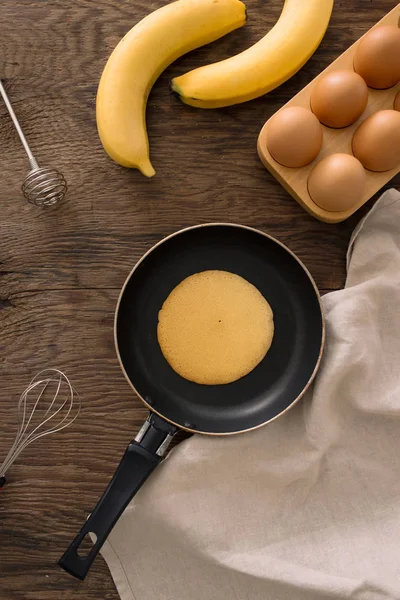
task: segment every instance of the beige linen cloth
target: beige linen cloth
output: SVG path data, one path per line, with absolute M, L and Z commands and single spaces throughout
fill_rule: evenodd
M 122 600 L 400 600 L 400 192 L 388 190 L 354 232 L 348 255 L 348 273 L 345 289 L 326 295 L 323 299 L 327 328 L 327 345 L 316 383 L 305 398 L 279 419 L 254 432 L 223 438 L 195 436 L 179 445 L 151 477 L 117 523 L 102 551 L 108 564 Z

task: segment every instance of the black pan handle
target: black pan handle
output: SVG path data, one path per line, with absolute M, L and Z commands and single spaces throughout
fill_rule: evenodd
M 93 562 L 111 530 L 130 501 L 162 459 L 171 440 L 178 428 L 151 412 L 148 418 L 136 438 L 128 446 L 114 475 L 100 500 L 76 537 L 61 558 L 58 564 L 69 573 L 79 579 L 83 580 L 87 574 Z M 96 540 L 88 554 L 82 556 L 78 553 L 79 547 L 85 537 L 89 533 L 93 533 Z

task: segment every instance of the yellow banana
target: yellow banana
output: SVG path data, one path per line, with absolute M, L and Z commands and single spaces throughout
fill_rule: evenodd
M 246 20 L 245 5 L 239 0 L 178 0 L 150 14 L 129 31 L 119 43 L 109 58 L 102 75 L 97 94 L 96 113 L 98 132 L 104 148 L 110 157 L 122 166 L 137 168 L 149 178 L 155 174 L 149 158 L 149 146 L 146 128 L 145 114 L 148 95 L 154 83 L 164 69 L 172 62 L 185 53 L 219 38 L 244 24 Z
M 295 74 L 308 60 L 322 41 L 330 19 L 334 0 L 285 0 L 284 8 L 279 19 L 273 28 L 257 43 L 243 52 L 225 60 L 195 69 L 172 80 L 172 87 L 186 104 L 202 108 L 214 108 L 232 105 L 259 97 L 278 86 Z

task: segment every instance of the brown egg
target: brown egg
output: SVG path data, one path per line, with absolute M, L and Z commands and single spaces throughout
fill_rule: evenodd
M 366 108 L 368 100 L 368 89 L 366 83 L 360 75 L 349 70 L 336 70 L 328 72 L 325 76 L 318 79 L 312 90 L 310 101 L 312 111 L 316 115 L 320 122 L 329 127 L 338 128 L 346 127 L 353 123 L 359 118 Z
M 354 70 L 363 77 L 369 87 L 379 89 L 384 89 L 394 86 L 400 79 L 400 29 L 395 26 L 382 26 L 372 30 L 362 38 L 356 50 L 354 57 Z
M 366 179 L 366 173 L 361 163 L 351 155 L 342 153 L 329 155 L 317 163 L 310 173 L 308 180 L 308 190 L 313 202 L 322 208 L 328 211 L 335 212 L 347 210 L 358 203 L 362 199 L 365 187 Z
M 400 90 L 395 97 L 394 105 L 394 109 L 398 111 L 400 111 Z
M 286 167 L 301 167 L 310 163 L 318 154 L 321 148 L 323 139 L 322 127 L 315 115 L 309 110 L 305 108 L 296 106 L 283 109 L 278 112 L 269 120 L 267 128 L 267 147 L 269 152 L 276 161 Z
M 375 113 L 361 123 L 354 134 L 352 142 L 352 148 L 354 156 L 359 159 L 365 168 L 370 170 L 379 172 L 390 170 L 400 165 L 400 112 L 393 110 L 383 110 Z

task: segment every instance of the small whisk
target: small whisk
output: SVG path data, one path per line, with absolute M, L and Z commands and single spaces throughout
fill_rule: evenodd
M 26 199 L 31 203 L 38 206 L 50 206 L 64 199 L 67 189 L 67 185 L 64 177 L 57 169 L 46 167 L 40 167 L 29 146 L 18 121 L 3 85 L 0 79 L 0 92 L 28 157 L 29 163 L 31 169 L 25 178 L 22 187 L 22 191 Z
M 45 369 L 36 375 L 22 394 L 18 403 L 18 428 L 15 440 L 4 461 L 0 466 L 0 490 L 6 482 L 5 473 L 25 448 L 32 443 L 42 437 L 59 431 L 67 427 L 74 422 L 80 412 L 81 404 L 79 397 L 73 388 L 67 376 L 58 369 Z

